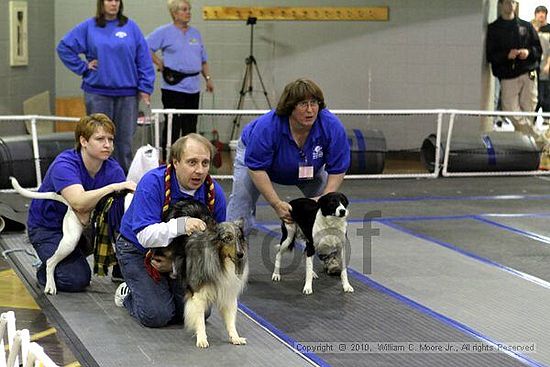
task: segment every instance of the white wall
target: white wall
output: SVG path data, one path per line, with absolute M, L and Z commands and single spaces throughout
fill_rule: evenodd
M 534 11 L 537 6 L 542 5 L 547 6 L 545 7 L 550 8 L 550 3 L 546 2 L 542 0 L 522 0 L 520 1 L 519 10 L 519 17 L 524 20 L 529 21 L 531 21 L 534 17 Z
M 9 115 L 18 115 L 23 113 L 23 101 L 37 94 L 48 90 L 53 97 L 55 92 L 54 65 L 54 51 L 52 47 L 54 40 L 54 0 L 27 0 L 28 12 L 28 65 L 10 67 L 9 56 L 9 1 L 5 0 L 0 0 L 0 84 L 2 88 L 0 94 L 0 114 Z M 0 137 L 8 135 L 23 134 L 27 133 L 22 123 L 14 122 L 1 122 L 0 127 Z

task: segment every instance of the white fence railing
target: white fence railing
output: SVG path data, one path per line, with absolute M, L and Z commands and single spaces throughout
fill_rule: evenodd
M 354 115 L 377 116 L 385 115 L 392 116 L 433 116 L 436 126 L 436 137 L 434 170 L 430 173 L 397 173 L 375 174 L 346 175 L 346 179 L 370 179 L 393 178 L 437 178 L 440 174 L 447 177 L 458 176 L 533 175 L 548 175 L 550 172 L 538 170 L 528 171 L 492 172 L 449 172 L 448 170 L 451 141 L 457 116 L 477 116 L 481 117 L 510 116 L 522 116 L 550 118 L 550 113 L 539 114 L 535 113 L 508 112 L 496 111 L 476 111 L 447 109 L 367 110 L 343 110 L 330 110 L 337 115 Z M 174 114 L 190 114 L 218 116 L 223 115 L 231 116 L 244 115 L 255 116 L 265 114 L 269 110 L 214 110 L 210 109 L 196 110 L 161 109 L 152 109 L 152 122 L 154 126 L 154 145 L 157 149 L 161 149 L 160 131 L 161 115 L 167 114 L 167 136 L 165 150 L 169 155 L 171 144 L 171 127 Z M 36 124 L 42 121 L 78 121 L 78 118 L 50 116 L 28 115 L 24 116 L 0 116 L 0 121 L 30 121 L 36 180 L 39 186 L 42 181 L 40 165 L 40 156 Z M 443 154 L 441 146 L 443 139 L 443 127 L 447 126 L 446 147 Z M 231 179 L 232 175 L 213 175 L 218 179 Z M 13 191 L 11 190 L 0 190 L 1 191 Z
M 17 367 L 21 366 L 26 367 L 59 367 L 45 353 L 40 345 L 34 342 L 30 342 L 30 335 L 28 329 L 16 330 L 16 324 L 15 313 L 11 311 L 0 314 L 0 367 Z M 6 359 L 6 350 L 9 351 Z
M 40 155 L 38 143 L 37 122 L 42 121 L 78 121 L 78 118 L 66 117 L 47 116 L 35 115 L 18 115 L 16 116 L 0 116 L 0 121 L 30 121 L 31 125 L 31 132 L 33 153 L 33 157 L 35 165 L 35 173 L 37 185 L 38 187 L 42 183 L 42 179 L 40 159 Z

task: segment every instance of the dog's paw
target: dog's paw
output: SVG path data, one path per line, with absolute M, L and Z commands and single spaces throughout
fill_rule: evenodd
M 348 293 L 352 293 L 354 292 L 354 288 L 351 285 L 347 284 L 348 285 L 344 285 L 343 288 L 344 292 Z
M 272 275 L 272 281 L 277 282 L 278 282 L 282 279 L 281 278 L 280 274 L 274 273 Z
M 209 346 L 209 344 L 206 338 L 198 338 L 197 336 L 196 346 L 199 348 L 208 348 Z
M 54 285 L 46 283 L 48 284 L 45 285 L 44 292 L 46 294 L 55 295 L 57 291 L 56 288 L 55 283 Z
M 312 287 L 304 286 L 303 290 L 303 294 L 308 295 L 313 293 L 313 291 Z
M 237 335 L 237 336 L 230 337 L 230 342 L 234 345 L 246 345 L 247 343 L 246 338 L 242 337 L 241 337 Z

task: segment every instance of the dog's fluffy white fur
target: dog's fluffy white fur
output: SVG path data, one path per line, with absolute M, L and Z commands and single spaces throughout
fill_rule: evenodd
M 67 201 L 60 195 L 54 192 L 35 192 L 22 188 L 14 177 L 10 177 L 12 187 L 22 196 L 33 199 L 45 199 L 54 200 L 65 204 L 68 208 L 63 220 L 62 231 L 63 229 L 63 236 L 56 251 L 46 262 L 46 282 L 44 290 L 45 294 L 56 294 L 57 292 L 54 276 L 55 269 L 58 263 L 70 254 L 76 247 L 82 234 L 84 227 L 78 218 L 76 214 Z
M 313 255 L 317 253 L 323 258 L 329 274 L 340 272 L 340 277 L 344 292 L 354 292 L 353 288 L 348 281 L 345 249 L 346 245 L 347 218 L 349 201 L 344 194 L 336 192 L 323 195 L 316 203 L 313 199 L 302 198 L 291 201 L 293 224 L 282 223 L 282 236 L 275 259 L 275 265 L 272 277 L 272 281 L 281 281 L 280 273 L 281 259 L 284 253 L 293 249 L 296 237 L 305 240 L 306 246 L 305 250 L 306 256 L 306 276 L 303 294 L 313 294 L 312 282 L 317 276 L 313 270 Z

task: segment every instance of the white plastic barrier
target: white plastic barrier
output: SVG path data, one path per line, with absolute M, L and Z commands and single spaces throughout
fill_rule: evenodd
M 418 178 L 422 177 L 437 178 L 440 173 L 445 177 L 460 176 L 482 176 L 531 175 L 550 175 L 550 171 L 537 170 L 527 171 L 476 172 L 448 172 L 449 156 L 456 116 L 501 117 L 524 116 L 540 120 L 544 118 L 549 119 L 550 113 L 532 112 L 486 111 L 444 109 L 422 110 L 330 110 L 337 115 L 356 115 L 375 116 L 386 115 L 390 116 L 401 115 L 431 115 L 437 117 L 434 169 L 432 173 L 393 174 L 372 174 L 346 175 L 345 179 L 369 179 L 392 178 Z M 181 114 L 220 115 L 260 115 L 268 112 L 268 110 L 187 110 L 165 109 L 152 109 L 152 113 L 156 116 L 158 122 L 160 114 L 168 114 L 168 135 L 166 149 L 169 153 L 170 148 L 172 115 L 176 113 Z M 442 159 L 441 145 L 444 120 L 445 119 L 447 130 L 446 148 Z M 219 179 L 229 179 L 233 176 L 212 176 Z M 155 145 L 160 148 L 159 140 Z
M 434 168 L 433 172 L 429 173 L 368 174 L 346 175 L 346 179 L 412 178 L 437 178 L 440 173 L 444 176 L 479 176 L 512 175 L 549 175 L 550 171 L 542 171 L 538 170 L 530 171 L 496 172 L 448 172 L 448 158 L 456 116 L 477 116 L 481 117 L 500 116 L 527 116 L 535 118 L 550 118 L 550 113 L 532 113 L 489 111 L 479 111 L 443 109 L 422 110 L 330 110 L 337 115 L 363 115 L 368 117 L 385 115 L 392 116 L 410 116 L 419 115 L 432 116 L 436 121 L 436 142 Z M 240 115 L 248 115 L 253 116 L 265 114 L 268 110 L 221 110 L 206 109 L 200 110 L 152 109 L 154 128 L 154 147 L 160 151 L 160 115 L 167 114 L 167 142 L 165 148 L 169 156 L 170 149 L 172 120 L 174 114 L 221 115 L 235 116 Z M 78 121 L 78 118 L 50 116 L 29 115 L 25 116 L 0 116 L 0 121 L 31 121 L 31 133 L 33 141 L 33 155 L 35 162 L 35 169 L 38 187 L 42 181 L 40 166 L 40 154 L 37 141 L 38 141 L 36 124 L 42 121 Z M 447 134 L 445 154 L 441 160 L 442 154 L 441 146 L 443 129 L 446 122 Z M 231 179 L 232 175 L 213 175 L 217 179 Z M 0 190 L 1 191 L 14 191 L 12 190 Z
M 0 367 L 6 367 L 7 365 L 5 341 L 10 348 L 12 344 L 15 336 L 16 331 L 15 320 L 15 314 L 12 310 L 1 314 L 0 317 Z
M 36 126 L 37 122 L 44 121 L 78 121 L 78 118 L 66 117 L 49 116 L 31 115 L 27 115 L 23 116 L 19 115 L 20 116 L 0 116 L 0 123 L 3 121 L 31 121 L 31 133 L 33 145 L 33 156 L 35 164 L 35 172 L 37 187 L 42 183 L 42 177 L 40 163 L 40 154 L 38 144 L 38 137 L 37 130 Z M 0 190 L 0 191 L 14 191 L 12 190 Z
M 15 312 L 10 311 L 0 314 L 0 367 L 17 367 L 21 366 L 26 367 L 59 367 L 44 352 L 42 348 L 36 342 L 30 343 L 30 335 L 28 329 L 16 330 L 16 325 Z M 6 339 L 9 353 L 6 359 L 6 350 L 5 341 Z
M 30 335 L 27 329 L 17 330 L 13 339 L 12 343 L 9 347 L 9 353 L 7 361 L 7 367 L 16 367 L 20 366 L 19 360 L 24 361 L 27 355 L 30 342 Z
M 333 110 L 329 110 L 336 115 L 354 115 L 377 116 L 385 115 L 398 116 L 409 116 L 413 115 L 422 116 L 431 116 L 436 120 L 437 142 L 441 141 L 443 118 L 447 110 L 438 109 L 428 110 L 419 109 L 417 110 Z M 252 116 L 266 114 L 270 110 L 217 110 L 205 109 L 201 110 L 169 109 L 152 109 L 152 113 L 155 117 L 155 122 L 158 123 L 161 114 L 165 114 L 168 116 L 167 121 L 167 141 L 166 146 L 167 156 L 170 152 L 172 118 L 174 114 L 222 115 L 248 115 Z M 388 178 L 416 178 L 423 177 L 436 178 L 439 173 L 439 168 L 432 173 L 423 173 L 381 174 L 372 174 L 346 175 L 345 179 L 363 179 L 367 178 L 371 179 Z M 213 177 L 217 179 L 232 179 L 232 175 L 214 175 Z M 440 148 L 438 144 L 436 151 L 436 162 L 439 162 L 440 156 Z M 155 140 L 155 146 L 160 148 L 160 140 Z M 161 136 L 156 133 L 156 137 Z
M 52 361 L 50 357 L 47 356 L 40 345 L 34 342 L 29 344 L 29 348 L 24 367 L 60 367 Z

